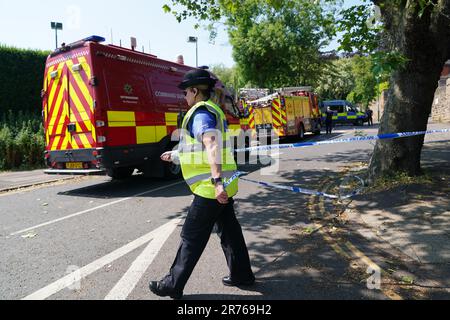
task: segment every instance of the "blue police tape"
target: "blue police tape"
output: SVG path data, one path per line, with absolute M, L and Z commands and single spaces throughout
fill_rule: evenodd
M 263 186 L 278 189 L 291 191 L 297 193 L 299 193 L 316 196 L 320 196 L 332 199 L 339 199 L 341 200 L 350 198 L 359 194 L 362 190 L 364 186 L 364 182 L 361 178 L 357 176 L 352 176 L 360 182 L 361 186 L 357 188 L 352 192 L 348 194 L 342 195 L 334 195 L 314 190 L 297 187 L 288 186 L 252 180 L 251 179 L 243 178 L 241 177 L 248 174 L 247 172 L 243 172 L 237 171 L 233 176 L 228 179 L 225 179 L 224 187 L 225 189 L 235 180 L 239 178 L 244 181 Z
M 263 150 L 283 149 L 290 148 L 310 147 L 311 146 L 331 144 L 346 143 L 377 140 L 394 139 L 416 136 L 429 134 L 440 133 L 445 133 L 450 132 L 450 129 L 440 129 L 438 130 L 433 130 L 413 132 L 392 133 L 369 136 L 354 137 L 350 138 L 331 140 L 322 141 L 314 142 L 306 142 L 290 144 L 270 145 L 253 147 L 242 149 L 236 150 L 236 152 L 243 152 Z
M 450 132 L 450 129 L 440 129 L 434 130 L 412 132 L 408 132 L 384 134 L 369 136 L 365 136 L 341 139 L 313 142 L 296 143 L 292 144 L 271 145 L 254 147 L 236 150 L 236 152 L 245 152 L 250 151 L 280 149 L 293 148 L 308 147 L 317 145 L 321 145 L 342 143 L 346 143 L 362 141 L 393 139 L 409 137 L 429 134 Z M 239 178 L 244 181 L 267 187 L 290 191 L 305 194 L 317 196 L 321 196 L 333 199 L 341 199 L 339 200 L 347 199 L 359 194 L 364 187 L 364 182 L 359 176 L 352 176 L 360 182 L 361 186 L 349 194 L 341 195 L 336 195 L 328 194 L 323 192 L 296 187 L 280 185 L 243 178 L 241 177 L 249 173 L 244 172 L 236 172 L 231 178 L 226 180 L 224 184 L 225 188 L 235 180 Z

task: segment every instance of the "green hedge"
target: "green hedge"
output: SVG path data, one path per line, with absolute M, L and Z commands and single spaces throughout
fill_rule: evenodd
M 45 139 L 42 124 L 41 116 L 42 104 L 40 94 L 43 84 L 45 64 L 49 52 L 34 50 L 25 50 L 0 45 L 0 162 L 0 170 L 23 169 L 39 168 L 44 166 L 43 153 L 45 146 Z
M 46 59 L 49 53 L 44 51 L 19 49 L 0 45 L 0 114 L 5 114 L 8 110 L 19 111 L 23 111 L 36 114 L 40 113 L 42 107 L 40 93 L 42 89 L 43 85 L 44 72 Z

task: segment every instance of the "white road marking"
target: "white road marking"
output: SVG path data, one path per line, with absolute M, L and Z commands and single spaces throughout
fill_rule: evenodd
M 178 218 L 171 221 L 157 229 L 141 237 L 105 256 L 68 275 L 33 293 L 23 298 L 22 300 L 44 300 L 65 288 L 72 286 L 76 281 L 86 277 L 91 274 L 134 250 L 152 240 L 156 240 L 156 236 L 171 229 L 173 230 L 182 220 Z
M 133 263 L 129 269 L 105 298 L 105 300 L 125 300 L 133 290 L 158 253 L 166 241 L 176 228 L 178 223 L 174 223 L 172 224 L 168 224 L 159 229 L 158 233 L 136 260 Z
M 123 202 L 131 199 L 137 197 L 158 191 L 162 190 L 184 183 L 184 180 L 179 182 L 175 183 L 169 185 L 154 189 L 144 192 L 125 198 L 124 198 L 108 203 L 89 209 L 79 212 L 63 217 L 46 222 L 38 225 L 21 230 L 10 234 L 10 236 L 13 236 L 30 231 L 34 231 L 36 229 L 46 226 L 78 216 L 103 208 Z

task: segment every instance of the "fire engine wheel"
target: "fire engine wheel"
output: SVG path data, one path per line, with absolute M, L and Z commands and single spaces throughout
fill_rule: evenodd
M 181 173 L 182 173 L 180 164 L 176 164 L 172 162 L 163 162 L 164 170 L 164 178 L 168 180 L 173 180 L 181 178 Z M 166 148 L 165 152 L 166 151 L 171 151 L 175 149 L 175 145 L 171 144 Z
M 112 168 L 107 170 L 107 172 L 108 176 L 109 176 L 115 180 L 123 180 L 128 178 L 131 177 L 134 171 L 134 168 L 128 167 L 120 167 L 118 168 Z
M 305 130 L 303 126 L 304 125 L 300 125 L 298 133 L 298 138 L 301 140 L 303 140 L 305 136 Z
M 164 163 L 164 177 L 169 180 L 172 180 L 177 179 L 181 177 L 181 166 L 173 163 Z

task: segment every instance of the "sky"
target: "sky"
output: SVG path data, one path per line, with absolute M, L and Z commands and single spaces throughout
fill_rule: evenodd
M 52 21 L 63 23 L 64 27 L 62 31 L 58 31 L 58 43 L 70 43 L 92 35 L 98 35 L 107 39 L 107 43 L 113 43 L 119 45 L 120 39 L 123 47 L 130 47 L 130 37 L 137 37 L 139 51 L 144 47 L 144 52 L 149 52 L 165 60 L 175 61 L 177 56 L 182 54 L 185 60 L 185 64 L 195 66 L 196 62 L 196 55 L 195 44 L 186 42 L 189 36 L 198 36 L 199 58 L 199 65 L 212 65 L 223 64 L 228 67 L 233 67 L 232 48 L 229 43 L 226 31 L 219 29 L 219 34 L 213 45 L 209 40 L 209 32 L 201 28 L 196 30 L 193 26 L 197 22 L 191 19 L 179 23 L 172 14 L 163 12 L 162 7 L 165 3 L 171 5 L 171 0 L 130 0 L 126 1 L 112 0 L 78 0 L 74 1 L 46 0 L 35 1 L 31 0 L 0 0 L 0 44 L 21 48 L 51 50 L 55 49 L 55 32 L 49 27 Z M 346 7 L 361 2 L 361 0 L 344 0 Z

